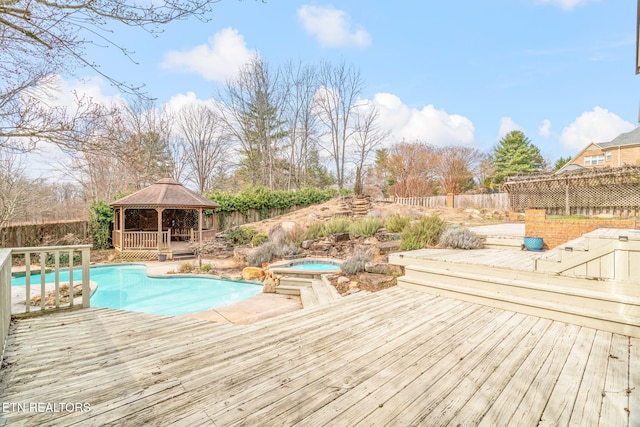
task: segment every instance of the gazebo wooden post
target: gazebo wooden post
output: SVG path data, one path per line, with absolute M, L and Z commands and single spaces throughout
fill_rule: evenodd
M 198 244 L 202 244 L 202 237 L 203 217 L 203 209 L 199 207 L 198 212 L 199 234 L 198 240 Z
M 119 242 L 120 250 L 124 250 L 125 248 L 125 242 L 124 238 L 125 226 L 124 221 L 125 216 L 124 214 L 125 208 L 121 206 L 117 213 L 119 217 L 117 223 L 118 223 L 119 233 Z
M 157 221 L 158 226 L 157 239 L 157 248 L 159 252 L 162 248 L 162 232 L 163 234 L 162 225 L 162 213 L 164 209 L 162 208 L 156 208 L 158 219 L 158 223 Z

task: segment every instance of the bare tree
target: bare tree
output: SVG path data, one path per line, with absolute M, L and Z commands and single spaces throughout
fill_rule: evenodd
M 390 131 L 385 131 L 380 128 L 378 120 L 379 116 L 379 112 L 375 106 L 369 106 L 361 105 L 355 118 L 353 141 L 353 153 L 355 157 L 354 161 L 356 169 L 355 194 L 361 194 L 363 186 L 363 176 L 365 172 L 365 166 L 371 157 L 382 145 L 390 135 Z
M 193 180 L 197 187 L 199 192 L 203 193 L 212 189 L 212 178 L 217 169 L 224 165 L 230 144 L 229 136 L 226 131 L 226 127 L 220 116 L 210 108 L 204 105 L 198 105 L 192 104 L 181 109 L 177 121 L 177 128 L 180 135 L 183 139 L 183 147 L 185 151 L 185 155 Z
M 65 2 L 47 1 L 9 0 L 1 3 L 0 10 L 0 137 L 9 137 L 2 143 L 11 143 L 13 148 L 32 148 L 37 141 L 46 140 L 65 147 L 74 142 L 88 140 L 87 130 L 77 125 L 90 123 L 87 117 L 96 115 L 92 100 L 79 97 L 77 107 L 72 110 L 46 102 L 47 94 L 42 92 L 50 88 L 56 76 L 72 74 L 76 69 L 88 67 L 124 92 L 142 96 L 141 87 L 104 73 L 98 64 L 85 54 L 88 46 L 110 46 L 120 50 L 125 58 L 133 59 L 126 47 L 116 44 L 110 37 L 117 25 L 137 27 L 153 36 L 159 33 L 163 24 L 193 16 L 204 21 L 217 0 L 177 0 L 169 2 L 134 2 L 119 0 Z
M 128 175 L 128 183 L 127 188 L 138 189 L 145 187 L 162 178 L 172 175 L 173 162 L 169 147 L 169 143 L 171 124 L 166 114 L 156 109 L 152 102 L 135 99 L 132 103 L 120 109 L 120 115 L 119 119 L 114 120 L 114 124 L 121 124 L 122 128 L 115 133 L 118 137 L 108 144 L 115 157 L 119 158 L 122 168 L 122 173 Z
M 324 61 L 319 68 L 319 88 L 316 98 L 315 110 L 318 118 L 324 127 L 325 139 L 321 139 L 320 145 L 329 155 L 334 162 L 338 187 L 343 188 L 345 184 L 345 169 L 347 150 L 348 145 L 354 132 L 354 121 L 356 114 L 357 100 L 363 89 L 363 81 L 359 71 L 343 63 L 336 65 Z
M 289 88 L 286 107 L 286 137 L 288 141 L 288 159 L 289 169 L 287 179 L 287 190 L 296 187 L 304 187 L 310 184 L 310 172 L 315 165 L 317 138 L 317 119 L 313 113 L 314 97 L 318 87 L 316 69 L 311 66 L 305 66 L 300 63 L 296 64 L 288 63 L 285 68 L 286 83 Z
M 28 183 L 24 175 L 25 165 L 20 162 L 16 154 L 0 149 L 0 231 L 5 227 L 13 220 L 20 215 L 22 210 L 26 207 L 22 202 L 28 191 Z
M 233 139 L 237 142 L 240 159 L 240 172 L 253 185 L 265 185 L 272 189 L 276 187 L 276 175 L 280 169 L 275 166 L 280 163 L 278 159 L 282 151 L 282 141 L 286 134 L 284 127 L 284 104 L 287 98 L 287 88 L 282 83 L 280 72 L 273 72 L 261 58 L 257 56 L 243 68 L 236 78 L 227 82 L 224 93 L 220 95 L 223 104 L 221 114 Z
M 459 194 L 467 187 L 473 186 L 473 178 L 479 162 L 481 154 L 478 149 L 471 147 L 461 147 L 450 146 L 439 148 L 436 153 L 437 159 L 433 166 L 442 188 L 445 193 Z
M 434 166 L 437 160 L 437 156 L 433 147 L 425 143 L 419 142 L 408 143 L 406 142 L 392 144 L 384 158 L 385 163 L 384 168 L 391 182 L 391 190 L 397 197 L 409 197 L 428 196 L 433 194 L 436 180 L 436 175 L 434 170 Z

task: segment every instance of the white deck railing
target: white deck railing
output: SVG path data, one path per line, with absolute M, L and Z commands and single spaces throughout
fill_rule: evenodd
M 12 264 L 11 249 L 0 249 L 0 361 L 1 363 L 4 352 L 6 341 L 8 335 L 11 318 L 11 266 Z
M 31 273 L 40 273 L 39 289 L 34 293 L 40 296 L 39 312 L 74 307 L 73 294 L 73 270 L 81 269 L 82 299 L 81 307 L 86 308 L 90 307 L 90 245 L 66 246 L 30 247 L 22 248 L 0 249 L 0 349 L 3 354 L 12 314 L 20 314 L 29 313 L 33 310 L 30 302 L 32 295 L 32 287 L 37 287 L 37 284 L 31 284 Z M 25 265 L 25 280 L 24 301 L 20 301 L 20 308 L 24 302 L 24 310 L 16 310 L 15 307 L 19 305 L 12 303 L 12 268 L 13 258 L 23 256 Z M 69 269 L 69 299 L 68 303 L 61 302 L 60 282 L 60 269 Z M 53 304 L 47 305 L 47 292 L 53 291 Z M 81 257 L 81 265 L 74 265 L 74 255 L 79 253 Z M 53 271 L 54 279 L 49 284 L 46 278 L 45 273 Z M 61 257 L 64 253 L 69 259 L 69 263 L 61 263 Z M 52 260 L 54 264 L 50 267 L 46 266 L 48 260 Z M 34 261 L 39 264 L 36 269 Z

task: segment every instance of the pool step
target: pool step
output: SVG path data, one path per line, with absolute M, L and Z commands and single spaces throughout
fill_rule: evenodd
M 288 295 L 298 295 L 301 297 L 303 308 L 307 308 L 331 303 L 341 298 L 335 287 L 325 278 L 312 280 L 306 279 L 286 277 L 280 277 L 280 283 L 276 288 L 276 293 Z

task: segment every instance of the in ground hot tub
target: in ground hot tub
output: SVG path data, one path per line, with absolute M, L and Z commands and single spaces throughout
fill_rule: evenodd
M 274 273 L 294 277 L 303 277 L 320 278 L 321 275 L 340 271 L 342 262 L 341 260 L 326 258 L 300 258 L 298 259 L 280 261 L 269 265 L 269 270 Z

